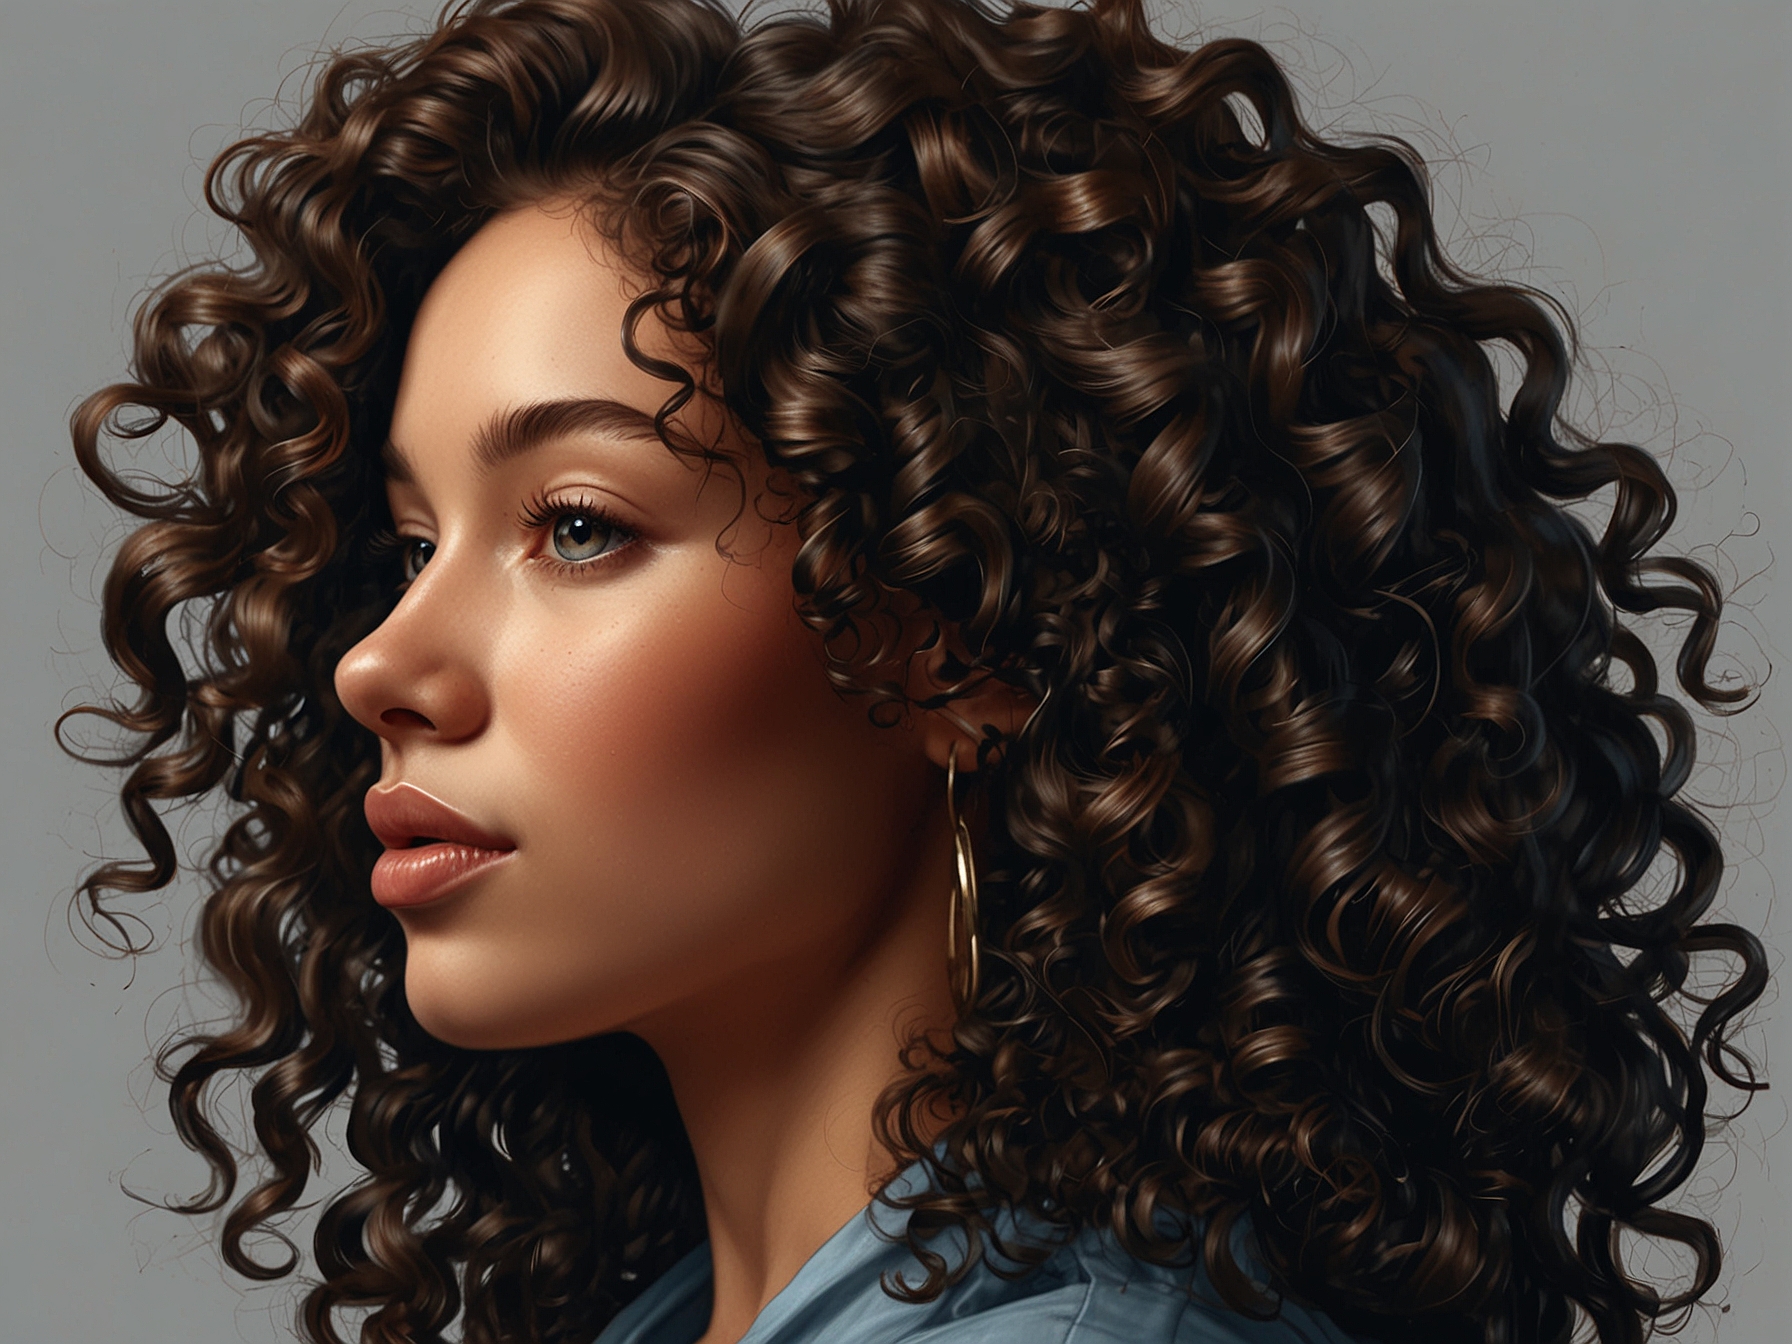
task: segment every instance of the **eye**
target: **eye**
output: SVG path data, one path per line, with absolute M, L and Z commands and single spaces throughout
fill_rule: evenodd
M 540 539 L 537 560 L 566 570 L 594 568 L 629 548 L 639 534 L 610 515 L 606 509 L 579 493 L 557 498 L 538 496 L 526 502 L 519 516 L 520 525 Z
M 414 581 L 433 555 L 436 548 L 433 542 L 420 538 L 401 539 L 400 567 L 403 581 L 407 583 Z
M 614 549 L 623 540 L 620 530 L 592 512 L 573 511 L 562 514 L 555 520 L 552 532 L 552 543 L 555 554 L 563 561 L 576 562 L 593 560 Z

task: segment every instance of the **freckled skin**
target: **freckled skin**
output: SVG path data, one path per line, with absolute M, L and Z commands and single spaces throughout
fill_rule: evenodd
M 462 248 L 426 295 L 408 345 L 390 436 L 409 471 L 388 484 L 396 530 L 435 548 L 386 621 L 342 660 L 335 678 L 346 707 L 382 740 L 382 786 L 411 783 L 516 844 L 516 854 L 436 902 L 398 911 L 407 941 L 406 995 L 421 1024 L 446 1041 L 469 1048 L 523 1048 L 622 1028 L 640 1033 L 665 1060 L 699 1161 L 717 1267 L 710 1344 L 735 1339 L 810 1253 L 861 1205 L 880 1168 L 869 1125 L 871 1100 L 897 1073 L 898 1025 L 942 1028 L 952 1020 L 944 949 L 950 857 L 941 768 L 955 744 L 964 763 L 972 756 L 957 727 L 935 714 L 898 729 L 879 729 L 826 681 L 816 640 L 793 611 L 794 526 L 765 522 L 752 505 L 767 476 L 762 457 L 701 397 L 686 412 L 692 433 L 741 453 L 748 507 L 728 472 L 708 476 L 657 443 L 583 430 L 561 436 L 487 470 L 474 457 L 475 434 L 494 414 L 557 398 L 611 398 L 652 414 L 672 388 L 626 360 L 619 335 L 632 273 L 565 209 L 526 207 L 493 219 Z M 552 526 L 524 521 L 531 501 L 604 510 L 634 537 L 598 560 L 557 563 Z M 671 355 L 670 337 L 648 316 L 639 331 L 650 352 Z M 1004 723 L 1000 705 L 964 708 Z

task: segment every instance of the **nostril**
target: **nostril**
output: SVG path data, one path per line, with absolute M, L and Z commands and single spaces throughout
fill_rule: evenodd
M 428 718 L 412 710 L 401 708 L 392 708 L 383 712 L 379 717 L 382 723 L 394 728 L 433 729 L 434 725 Z

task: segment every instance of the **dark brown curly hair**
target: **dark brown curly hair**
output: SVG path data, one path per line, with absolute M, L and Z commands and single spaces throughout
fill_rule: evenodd
M 104 864 L 82 886 L 87 913 L 128 942 L 129 897 L 168 885 L 179 865 L 158 807 L 221 790 L 236 807 L 213 852 L 198 944 L 242 1006 L 226 1029 L 186 1034 L 161 1056 L 176 1126 L 214 1173 L 188 1211 L 222 1210 L 225 1261 L 255 1279 L 291 1273 L 248 1249 L 306 1195 L 318 1118 L 341 1101 L 361 1179 L 323 1206 L 302 1330 L 338 1342 L 346 1311 L 368 1341 L 584 1341 L 705 1233 L 692 1158 L 658 1060 L 631 1035 L 480 1054 L 431 1040 L 406 1010 L 400 928 L 368 895 L 375 844 L 360 815 L 378 751 L 333 694 L 334 664 L 391 606 L 379 453 L 412 314 L 447 257 L 493 213 L 552 195 L 579 197 L 649 278 L 627 319 L 629 357 L 678 384 L 665 413 L 711 390 L 798 487 L 795 591 L 841 687 L 888 711 L 892 614 L 920 607 L 955 648 L 941 702 L 990 676 L 1022 688 L 1039 707 L 1011 740 L 984 743 L 983 985 L 944 1054 L 914 1056 L 876 1115 L 893 1158 L 928 1163 L 933 1188 L 903 1202 L 926 1279 L 889 1290 L 934 1297 L 971 1262 L 938 1253 L 942 1229 L 1034 1264 L 1046 1248 L 1000 1244 L 995 1215 L 1017 1207 L 1058 1228 L 1105 1227 L 1134 1256 L 1205 1264 L 1229 1303 L 1259 1313 L 1289 1295 L 1376 1339 L 1493 1344 L 1566 1341 L 1578 1323 L 1627 1344 L 1713 1286 L 1721 1248 L 1709 1223 L 1665 1206 L 1701 1156 L 1710 1081 L 1760 1086 L 1727 1035 L 1764 986 L 1764 954 L 1747 930 L 1705 920 L 1723 868 L 1715 830 L 1678 795 L 1694 763 L 1695 723 L 1625 614 L 1680 613 L 1675 682 L 1707 710 L 1746 698 L 1707 679 L 1723 595 L 1694 561 L 1651 554 L 1675 516 L 1675 493 L 1650 455 L 1559 422 L 1574 353 L 1567 318 L 1526 289 L 1468 278 L 1440 253 L 1419 158 L 1398 140 L 1333 143 L 1307 130 L 1276 61 L 1246 40 L 1178 50 L 1151 34 L 1139 0 L 997 10 L 979 0 L 849 0 L 744 26 L 712 0 L 474 0 L 416 42 L 330 58 L 291 129 L 245 138 L 212 165 L 206 199 L 245 239 L 251 259 L 179 274 L 137 312 L 131 379 L 87 398 L 72 423 L 80 463 L 110 501 L 139 519 L 104 588 L 104 639 L 136 699 L 92 708 L 124 734 L 124 811 L 148 860 Z M 176 424 L 198 447 L 189 479 L 150 483 L 101 449 Z M 260 1171 L 245 1190 L 207 1085 L 248 1070 Z M 650 308 L 714 355 L 703 377 L 643 355 L 631 333 Z M 1633 1234 L 1689 1251 L 1691 1282 L 1667 1292 L 1623 1264 Z M 1598 539 L 1568 506 L 1610 486 L 1613 507 Z M 1729 968 L 1715 995 L 1690 979 L 1704 953 Z M 1516 356 L 1509 398 L 1496 375 L 1496 346 Z

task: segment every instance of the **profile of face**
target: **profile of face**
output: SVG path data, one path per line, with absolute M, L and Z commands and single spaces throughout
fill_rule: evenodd
M 879 727 L 828 682 L 818 640 L 796 613 L 791 577 L 797 529 L 760 504 L 770 480 L 763 459 L 712 401 L 696 397 L 685 410 L 688 431 L 735 457 L 738 475 L 673 453 L 652 433 L 651 418 L 672 388 L 626 358 L 619 333 L 635 275 L 571 209 L 532 205 L 493 218 L 464 245 L 426 294 L 406 352 L 390 433 L 388 493 L 407 583 L 388 618 L 340 662 L 335 681 L 346 708 L 381 739 L 382 772 L 367 813 L 387 852 L 374 871 L 374 896 L 395 911 L 407 939 L 406 996 L 429 1032 L 459 1047 L 514 1049 L 703 1013 L 817 977 L 851 976 L 856 953 L 904 921 L 925 922 L 930 949 L 943 947 L 948 853 L 930 839 L 940 786 L 925 730 Z M 650 313 L 637 330 L 649 354 L 674 349 Z

